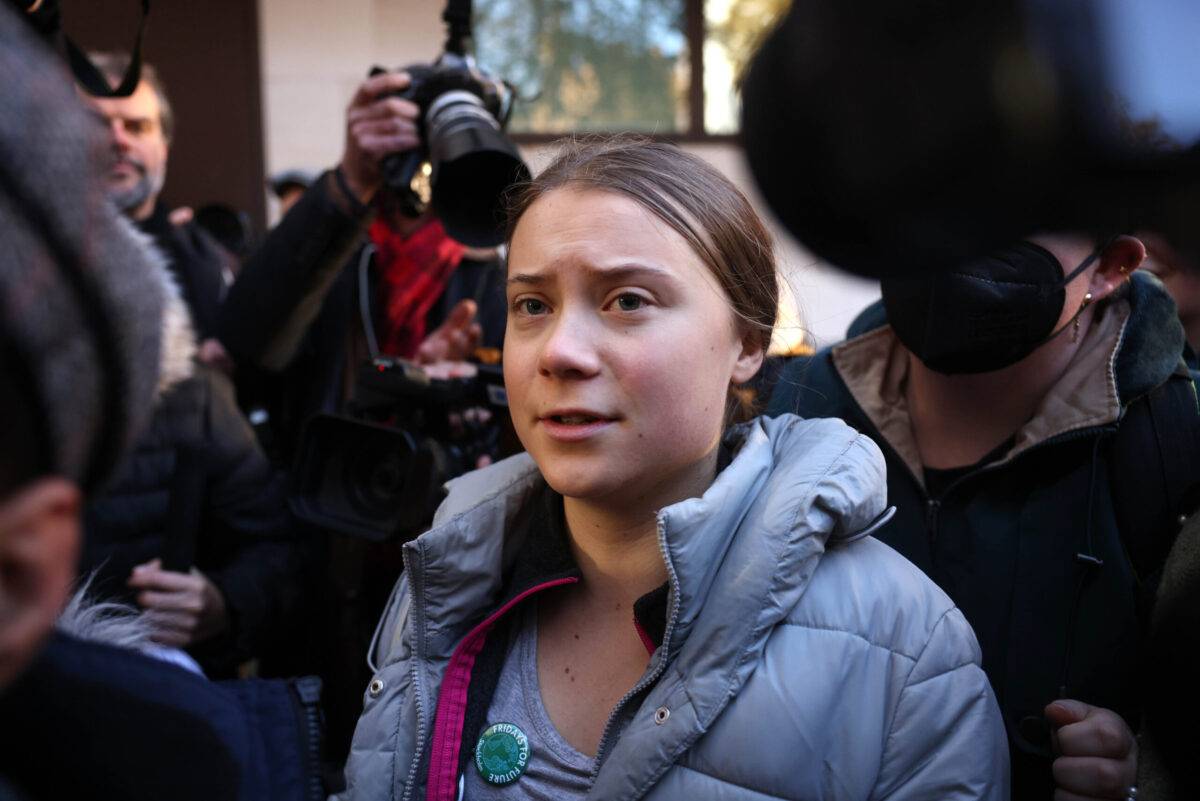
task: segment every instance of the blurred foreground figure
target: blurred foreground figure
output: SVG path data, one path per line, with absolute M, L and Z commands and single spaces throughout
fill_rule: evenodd
M 889 499 L 899 512 L 877 535 L 929 574 L 961 607 L 980 641 L 984 665 L 1004 715 L 1011 749 L 1014 799 L 1049 799 L 1058 789 L 1082 798 L 1123 798 L 1135 781 L 1138 754 L 1134 741 L 1147 688 L 1139 676 L 1140 660 L 1157 582 L 1183 516 L 1193 509 L 1200 478 L 1200 419 L 1193 382 L 1182 360 L 1184 336 L 1169 297 L 1151 277 L 1134 273 L 1146 254 L 1142 243 L 1133 237 L 1042 234 L 941 274 L 883 281 L 883 301 L 862 314 L 845 342 L 787 366 L 776 387 L 769 413 L 842 418 L 877 442 L 887 458 Z
M 5 248 L 0 260 L 0 413 L 5 423 L 0 428 L 0 621 L 0 683 L 10 682 L 65 603 L 78 551 L 78 510 L 83 493 L 94 491 L 110 477 L 121 456 L 147 420 L 159 375 L 163 312 L 171 293 L 160 266 L 146 250 L 144 239 L 112 210 L 94 165 L 103 158 L 103 144 L 70 88 L 70 78 L 7 5 L 0 7 L 0 64 L 9 77 L 0 91 L 0 236 Z
M 4 422 L 0 443 L 0 785 L 11 784 L 7 792 L 30 798 L 126 798 L 181 797 L 170 790 L 177 786 L 202 788 L 210 798 L 233 798 L 227 789 L 236 785 L 232 757 L 197 720 L 163 738 L 159 717 L 134 738 L 112 738 L 111 722 L 165 709 L 136 698 L 129 684 L 105 685 L 106 678 L 84 666 L 96 656 L 68 638 L 56 637 L 40 654 L 36 653 L 62 608 L 73 577 L 79 545 L 79 507 L 84 495 L 102 486 L 149 415 L 160 366 L 163 312 L 170 296 L 161 268 L 149 254 L 141 237 L 112 210 L 95 166 L 103 156 L 103 142 L 71 89 L 71 78 L 7 5 L 0 5 L 0 69 L 8 78 L 0 88 L 0 235 L 5 247 L 0 264 L 0 407 Z M 88 747 L 77 751 L 62 740 L 64 722 L 46 702 L 68 703 L 92 721 L 91 728 L 72 730 Z M 153 763 L 139 750 L 147 736 L 178 746 L 173 760 L 169 752 Z M 142 754 L 138 770 L 123 770 L 118 751 Z M 53 720 L 53 737 L 28 723 Z
M 67 799 L 320 799 L 323 795 L 298 730 L 296 711 L 277 686 L 222 687 L 178 666 L 131 651 L 50 632 L 69 593 L 79 547 L 79 509 L 84 500 L 105 487 L 150 416 L 156 390 L 180 378 L 177 362 L 163 357 L 182 333 L 183 305 L 148 241 L 112 208 L 100 168 L 105 156 L 103 134 L 81 107 L 67 72 L 7 4 L 0 3 L 0 70 L 8 79 L 0 87 L 0 262 L 0 492 L 0 799 Z
M 748 163 L 761 192 L 780 219 L 805 246 L 833 265 L 857 274 L 881 278 L 937 272 L 982 256 L 1039 230 L 1150 229 L 1163 233 L 1183 252 L 1200 257 L 1200 252 L 1200 67 L 1200 5 L 1186 0 L 1146 0 L 1140 3 L 1009 0 L 969 3 L 874 3 L 845 0 L 795 0 L 755 57 L 744 82 L 742 132 Z M 1128 137 L 1127 116 L 1156 119 L 1181 146 L 1172 153 Z

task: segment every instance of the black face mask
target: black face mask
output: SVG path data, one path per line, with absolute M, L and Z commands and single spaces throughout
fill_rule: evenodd
M 1054 331 L 1065 304 L 1065 287 L 1099 257 L 1102 249 L 1098 249 L 1068 275 L 1054 254 L 1031 242 L 1021 242 L 983 258 L 944 273 L 901 279 L 888 279 L 881 282 L 882 296 L 890 324 L 900 341 L 930 369 L 946 374 L 991 372 L 1014 364 L 1063 331 L 1071 322 Z

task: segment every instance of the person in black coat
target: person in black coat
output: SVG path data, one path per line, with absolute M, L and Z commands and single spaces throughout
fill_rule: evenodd
M 221 373 L 198 365 L 193 375 L 168 389 L 157 404 L 152 421 L 113 483 L 87 506 L 80 576 L 96 575 L 94 586 L 100 596 L 134 602 L 151 611 L 161 643 L 188 648 L 211 675 L 230 676 L 239 662 L 259 654 L 283 624 L 292 624 L 306 586 L 304 549 L 287 509 L 282 479 L 268 462 L 236 404 L 232 387 Z
M 787 365 L 775 386 L 767 413 L 841 418 L 878 443 L 888 464 L 888 494 L 898 513 L 875 535 L 921 568 L 957 603 L 975 631 L 1009 733 L 1014 799 L 1048 799 L 1060 790 L 1078 797 L 1124 797 L 1136 776 L 1137 752 L 1133 737 L 1149 687 L 1138 673 L 1157 580 L 1183 516 L 1193 509 L 1200 473 L 1200 420 L 1193 381 L 1181 359 L 1184 337 L 1170 298 L 1155 279 L 1134 272 L 1145 255 L 1141 242 L 1128 236 L 1096 241 L 1073 235 L 1041 235 L 942 276 L 884 282 L 884 301 L 861 314 L 845 342 Z

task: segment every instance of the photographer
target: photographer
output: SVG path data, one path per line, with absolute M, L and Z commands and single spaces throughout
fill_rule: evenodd
M 372 354 L 367 339 L 376 336 L 384 353 L 425 363 L 466 360 L 478 345 L 498 348 L 504 325 L 503 289 L 493 252 L 467 248 L 448 238 L 435 216 L 403 210 L 383 187 L 382 162 L 386 157 L 411 151 L 419 145 L 417 104 L 396 96 L 410 85 L 406 73 L 379 73 L 362 82 L 347 108 L 345 146 L 340 164 L 317 179 L 245 265 L 220 311 L 220 337 L 237 363 L 250 368 L 249 384 L 255 384 L 270 414 L 275 456 L 290 462 L 302 427 L 311 414 L 343 410 L 359 363 Z M 369 263 L 367 297 L 360 296 L 362 268 Z
M 373 354 L 372 337 L 381 350 L 450 372 L 446 364 L 467 359 L 479 344 L 498 348 L 504 330 L 505 310 L 502 274 L 491 254 L 470 250 L 448 238 L 435 216 L 401 208 L 393 192 L 384 189 L 383 162 L 389 155 L 410 153 L 420 146 L 418 104 L 395 95 L 411 85 L 406 73 L 379 73 L 362 82 L 347 108 L 344 152 L 338 165 L 318 178 L 244 266 L 221 309 L 220 337 L 239 366 L 239 390 L 268 411 L 267 439 L 273 458 L 290 465 L 305 423 L 316 413 L 343 412 L 353 399 L 354 380 L 361 363 Z M 312 641 L 289 656 L 301 670 L 317 669 L 326 681 L 328 736 L 331 756 L 347 748 L 361 704 L 361 692 L 369 678 L 362 658 L 389 590 L 402 566 L 397 542 L 372 543 L 355 537 L 323 537 L 326 575 L 311 594 Z

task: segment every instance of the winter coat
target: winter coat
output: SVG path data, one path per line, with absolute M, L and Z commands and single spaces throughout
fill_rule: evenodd
M 314 680 L 212 682 L 185 669 L 136 652 L 55 634 L 32 665 L 0 697 L 0 773 L 34 801 L 88 800 L 159 801 L 310 801 L 321 797 L 321 782 L 308 715 L 313 706 Z
M 301 600 L 302 546 L 287 509 L 283 484 L 258 447 L 253 434 L 236 405 L 230 385 L 223 375 L 199 366 L 193 376 L 169 388 L 160 399 L 150 425 L 115 480 L 85 511 L 81 577 L 98 570 L 94 588 L 100 596 L 135 602 L 126 581 L 135 565 L 171 554 L 183 560 L 179 570 L 194 564 L 215 584 L 224 597 L 230 621 L 229 631 L 191 649 L 209 674 L 229 675 L 238 663 L 258 653 L 268 635 L 289 618 Z M 193 536 L 194 542 L 178 542 Z
M 1042 711 L 1049 702 L 1065 696 L 1117 711 L 1137 731 L 1139 706 L 1138 660 L 1156 576 L 1178 528 L 1180 498 L 1163 490 L 1166 485 L 1200 479 L 1192 467 L 1167 468 L 1155 435 L 1138 436 L 1133 424 L 1146 422 L 1146 403 L 1159 390 L 1181 399 L 1174 421 L 1156 421 L 1160 434 L 1188 449 L 1200 431 L 1194 391 L 1180 359 L 1184 337 L 1171 300 L 1155 279 L 1136 274 L 1125 296 L 1101 306 L 1074 360 L 1035 413 L 996 457 L 954 479 L 939 497 L 931 499 L 907 414 L 903 390 L 909 355 L 886 324 L 881 304 L 862 314 L 858 337 L 787 366 L 774 391 L 767 413 L 840 418 L 878 443 L 887 461 L 888 495 L 898 514 L 876 534 L 927 573 L 952 598 L 974 628 L 983 652 L 983 663 L 1003 712 L 1011 747 L 1014 799 L 1049 799 L 1053 793 L 1051 736 Z
M 199 225 L 194 222 L 175 224 L 170 220 L 167 206 L 159 200 L 148 218 L 136 224 L 142 231 L 153 238 L 156 245 L 166 259 L 168 269 L 178 283 L 198 336 L 202 340 L 215 336 L 218 309 L 226 291 L 224 268 L 233 258 Z
M 1004 734 L 971 631 L 949 600 L 910 564 L 867 534 L 886 517 L 882 458 L 870 442 L 836 421 L 762 418 L 735 430 L 741 446 L 704 495 L 668 507 L 658 514 L 658 537 L 670 579 L 660 632 L 645 675 L 614 711 L 599 751 L 590 799 L 660 798 L 921 799 L 1008 798 Z M 531 457 L 520 455 L 454 481 L 431 531 L 405 546 L 405 567 L 379 628 L 371 655 L 374 674 L 347 767 L 346 799 L 454 799 L 458 772 L 474 744 L 471 709 L 486 709 L 488 698 L 469 703 L 483 677 L 471 672 L 493 626 L 540 589 L 580 579 L 577 567 L 547 564 L 546 552 L 520 540 L 528 499 L 545 485 Z

